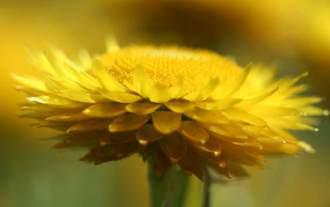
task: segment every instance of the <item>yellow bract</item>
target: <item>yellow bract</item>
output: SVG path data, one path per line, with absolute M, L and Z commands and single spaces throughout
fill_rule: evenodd
M 63 130 L 62 142 L 56 146 L 63 147 L 84 146 L 91 150 L 82 160 L 98 163 L 121 159 L 135 153 L 140 153 L 147 159 L 154 159 L 156 171 L 162 175 L 172 164 L 178 164 L 184 171 L 202 178 L 205 164 L 227 176 L 247 175 L 244 167 L 262 164 L 265 156 L 269 154 L 295 154 L 302 150 L 313 152 L 312 148 L 289 133 L 290 130 L 318 130 L 312 126 L 314 120 L 307 116 L 328 115 L 327 111 L 322 110 L 313 105 L 321 100 L 316 97 L 300 96 L 306 89 L 306 85 L 298 85 L 297 82 L 306 75 L 274 81 L 274 70 L 256 65 L 245 69 L 241 68 L 229 59 L 208 51 L 174 47 L 137 46 L 120 48 L 113 43 L 108 46 L 109 53 L 93 58 L 85 54 L 80 61 L 71 61 L 62 52 L 54 51 L 48 55 L 43 53 L 34 55 L 34 62 L 42 70 L 40 78 L 13 76 L 19 84 L 18 89 L 28 94 L 27 103 L 22 108 L 24 116 L 37 119 L 40 125 Z

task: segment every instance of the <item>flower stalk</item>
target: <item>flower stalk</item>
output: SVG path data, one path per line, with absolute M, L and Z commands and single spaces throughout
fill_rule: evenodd
M 149 175 L 150 197 L 150 207 L 182 207 L 184 206 L 188 188 L 189 186 L 189 176 L 184 173 L 180 168 L 173 167 L 169 170 L 163 175 L 157 175 L 154 169 L 153 164 L 150 160 L 149 163 L 149 169 L 148 177 Z
M 210 207 L 211 205 L 211 194 L 212 180 L 211 176 L 208 170 L 209 169 L 205 169 L 204 179 L 203 180 L 204 184 L 203 195 L 203 207 Z

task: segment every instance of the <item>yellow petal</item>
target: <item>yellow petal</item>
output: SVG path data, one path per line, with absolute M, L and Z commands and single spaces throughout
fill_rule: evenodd
M 118 102 L 121 103 L 129 103 L 136 102 L 142 99 L 140 98 L 142 97 L 126 92 L 103 92 L 102 95 L 106 98 L 112 101 Z
M 83 113 L 91 117 L 105 118 L 114 117 L 125 113 L 125 105 L 123 104 L 117 103 L 111 102 L 113 103 L 96 104 L 89 107 L 83 111 Z
M 271 96 L 275 94 L 275 93 L 279 91 L 279 88 L 277 84 L 274 84 L 258 92 L 256 96 L 254 96 L 247 98 L 243 100 L 239 103 L 239 106 L 243 106 L 245 107 L 249 106 L 253 106 L 262 102 L 267 101 L 267 99 L 271 98 Z
M 135 102 L 137 103 L 132 103 L 127 105 L 126 108 L 127 111 L 130 112 L 141 115 L 144 115 L 149 114 L 155 111 L 161 106 L 160 104 L 156 104 L 145 102 Z
M 45 74 L 49 74 L 53 76 L 57 74 L 56 73 L 54 69 L 52 64 L 50 63 L 49 59 L 49 55 L 46 54 L 46 52 L 40 52 L 29 49 L 28 52 L 30 59 L 31 63 L 37 66 L 40 71 L 47 73 Z
M 291 144 L 285 143 L 287 144 L 282 144 L 279 148 L 273 149 L 277 151 L 278 149 L 280 153 L 285 153 L 290 155 L 294 155 L 298 153 L 301 149 L 301 147 L 295 144 Z
M 189 117 L 193 119 L 197 120 L 201 122 L 210 123 L 225 124 L 229 123 L 229 120 L 224 116 L 222 112 L 214 111 L 209 111 L 197 108 L 193 110 L 185 112 L 184 114 Z
M 158 131 L 162 133 L 167 134 L 171 133 L 175 131 L 180 127 L 181 123 L 181 114 L 170 112 L 163 111 L 153 112 L 152 117 L 153 123 L 155 127 Z
M 132 85 L 130 84 L 126 84 L 130 89 L 132 91 L 143 96 L 147 95 L 145 94 L 148 90 L 149 89 L 148 85 L 152 84 L 149 82 L 151 81 L 147 75 L 143 67 L 142 66 L 138 66 L 134 69 L 133 76 Z
M 254 141 L 250 141 L 250 143 L 247 139 L 247 142 L 232 142 L 233 145 L 237 145 L 238 146 L 243 148 L 241 149 L 247 148 L 255 150 L 263 150 L 263 146 L 259 143 Z
M 115 40 L 117 39 L 112 36 L 108 36 L 106 39 L 106 49 L 108 53 L 110 53 L 118 51 L 120 48 L 120 47 L 117 41 Z
M 276 146 L 283 144 L 287 143 L 286 142 L 285 140 L 280 137 L 276 136 L 271 136 L 273 137 L 259 137 L 255 140 L 258 142 L 267 147 L 271 147 Z
M 261 105 L 257 107 L 252 109 L 250 113 L 261 114 L 266 114 L 269 116 L 277 117 L 282 116 L 295 116 L 299 115 L 300 111 L 301 110 L 305 110 L 303 109 L 294 108 L 279 106 L 265 105 Z
M 172 111 L 178 113 L 182 113 L 186 111 L 192 110 L 194 108 L 194 104 L 188 101 L 180 100 L 173 100 L 167 103 L 165 103 L 165 106 Z
M 205 85 L 204 89 L 203 87 L 200 91 L 195 91 L 183 97 L 185 100 L 197 102 L 195 101 L 202 101 L 207 99 L 212 93 L 215 90 L 219 83 L 219 79 L 215 78 L 215 79 L 208 80 L 210 81 Z
M 302 142 L 298 142 L 298 145 L 304 150 L 309 153 L 315 153 L 315 150 L 312 146 L 305 142 L 301 141 Z
M 179 130 L 180 133 L 185 137 L 195 142 L 204 143 L 208 140 L 209 136 L 209 133 L 202 127 L 195 122 L 193 121 L 186 121 L 184 122 L 183 122 Z
M 152 125 L 145 125 L 145 126 L 138 130 L 137 134 L 136 132 L 136 137 L 138 141 L 141 145 L 146 145 L 151 142 L 158 140 L 162 137 L 162 134 L 157 131 Z
M 82 103 L 80 103 L 65 99 L 65 98 L 56 97 L 52 96 L 31 96 L 33 97 L 28 97 L 27 100 L 33 103 L 55 106 L 61 108 L 78 108 L 84 106 Z
M 133 130 L 140 128 L 149 121 L 149 116 L 141 116 L 133 114 L 127 114 L 125 115 L 124 115 L 114 119 L 109 126 L 109 131 L 112 132 L 128 131 Z
M 41 81 L 34 78 L 28 77 L 19 76 L 14 74 L 12 75 L 16 82 L 29 89 L 33 89 L 38 91 L 45 92 L 47 91 L 46 85 Z
M 95 102 L 92 98 L 90 93 L 87 92 L 89 91 L 81 90 L 77 91 L 68 89 L 69 90 L 63 90 L 57 95 L 73 101 L 85 103 L 95 103 Z
M 310 107 L 304 107 L 300 109 L 302 111 L 302 115 L 307 116 L 315 116 L 319 115 L 324 116 L 328 116 L 329 114 L 329 112 L 327 110 L 321 109 L 317 107 L 313 106 L 308 106 Z
M 248 139 L 248 134 L 247 134 L 239 127 L 233 124 L 229 124 L 231 125 L 210 125 L 206 126 L 211 132 L 215 133 L 214 136 L 221 139 L 244 139 L 242 140 Z
M 236 108 L 232 108 L 230 109 L 225 111 L 224 113 L 228 118 L 233 120 L 245 122 L 251 124 L 258 126 L 265 126 L 266 124 L 266 122 L 262 119 L 252 114 L 242 110 Z
M 93 60 L 90 54 L 87 50 L 82 50 L 78 52 L 79 62 L 80 64 L 84 70 L 85 71 L 89 69 L 90 69 L 91 66 L 93 62 Z
M 315 97 L 312 96 L 308 97 L 296 97 L 289 99 L 286 100 L 286 102 L 288 106 L 292 106 L 297 107 L 309 105 L 318 103 L 322 101 L 322 98 L 318 97 Z
M 198 103 L 197 106 L 202 109 L 209 110 L 223 110 L 232 107 L 237 104 L 241 101 L 241 99 L 229 98 L 227 99 L 220 100 L 214 101 L 206 101 Z
M 148 93 L 148 98 L 149 98 L 151 102 L 158 103 L 165 103 L 172 99 L 175 95 L 173 93 L 173 88 L 171 88 L 161 85 L 157 83 L 155 83 L 149 88 Z
M 169 159 L 173 162 L 177 162 L 186 154 L 187 150 L 187 145 L 184 141 L 182 137 L 176 133 L 163 137 L 160 141 L 160 146 L 163 151 Z
M 94 66 L 94 70 L 92 72 L 94 76 L 98 79 L 100 83 L 107 92 L 122 92 L 126 91 L 124 86 L 119 83 L 111 74 L 108 70 L 103 67 L 99 65 Z
M 308 76 L 308 72 L 305 72 L 293 78 L 287 79 L 285 79 L 281 80 L 281 87 L 282 87 L 286 90 L 293 86 L 299 81 L 304 78 Z
M 96 91 L 100 89 L 102 87 L 101 85 L 96 78 L 92 76 L 88 73 L 84 71 L 78 71 L 76 72 L 79 80 L 79 84 L 85 88 L 92 91 Z

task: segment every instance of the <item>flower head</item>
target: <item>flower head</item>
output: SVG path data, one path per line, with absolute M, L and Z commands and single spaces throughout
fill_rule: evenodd
M 202 178 L 206 165 L 227 176 L 241 176 L 246 175 L 245 167 L 262 164 L 265 156 L 272 154 L 296 154 L 301 151 L 314 151 L 309 145 L 299 140 L 288 131 L 295 130 L 316 130 L 312 125 L 315 120 L 309 117 L 328 113 L 312 105 L 320 101 L 318 97 L 302 96 L 298 95 L 306 90 L 306 86 L 296 84 L 305 74 L 298 77 L 274 80 L 274 71 L 260 66 L 251 66 L 247 69 L 242 68 L 230 60 L 209 51 L 172 47 L 133 46 L 121 48 L 112 42 L 107 53 L 93 58 L 84 52 L 80 61 L 71 61 L 62 52 L 42 53 L 34 55 L 34 61 L 41 70 L 41 78 L 14 76 L 19 84 L 18 88 L 27 94 L 27 102 L 21 107 L 24 115 L 37 120 L 39 125 L 61 130 L 63 133 L 58 137 L 61 141 L 56 147 L 66 147 L 83 146 L 90 150 L 82 159 L 97 164 L 124 158 L 136 153 L 142 154 L 143 158 L 153 160 L 156 172 L 162 174 L 172 165 L 177 164 L 186 172 Z

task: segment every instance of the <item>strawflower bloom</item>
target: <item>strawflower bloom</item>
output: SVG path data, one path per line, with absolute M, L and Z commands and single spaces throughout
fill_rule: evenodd
M 55 147 L 86 147 L 90 151 L 81 159 L 96 164 L 122 159 L 137 153 L 145 160 L 152 160 L 154 169 L 157 174 L 162 175 L 173 165 L 178 165 L 185 172 L 203 179 L 206 166 L 223 175 L 235 177 L 247 175 L 246 167 L 262 165 L 266 155 L 294 155 L 302 151 L 313 152 L 312 147 L 296 138 L 290 131 L 295 130 L 318 130 L 312 126 L 316 120 L 310 116 L 324 115 L 328 113 L 313 105 L 319 102 L 321 98 L 299 95 L 306 90 L 306 85 L 296 83 L 307 74 L 296 77 L 274 80 L 275 70 L 258 65 L 250 65 L 245 70 L 229 59 L 209 51 L 171 46 L 156 47 L 152 46 L 132 46 L 121 48 L 114 42 L 109 45 L 107 53 L 92 58 L 86 53 L 82 53 L 79 61 L 73 61 L 57 50 L 47 53 L 38 53 L 33 55 L 33 61 L 41 70 L 39 78 L 13 75 L 19 84 L 17 88 L 27 94 L 26 102 L 22 107 L 22 115 L 37 120 L 37 125 L 57 129 L 63 132 L 55 138 L 61 140 Z

